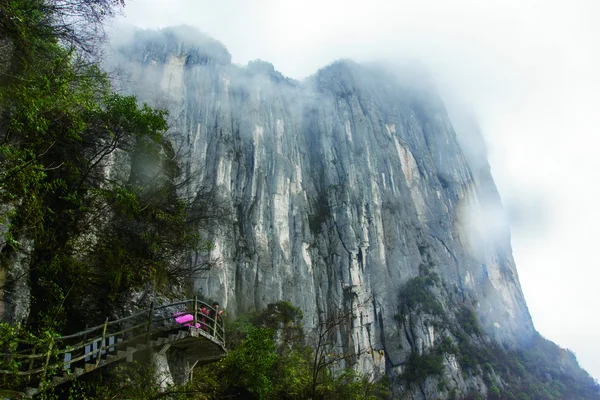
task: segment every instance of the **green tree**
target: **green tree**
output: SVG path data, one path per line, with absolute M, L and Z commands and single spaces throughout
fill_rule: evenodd
M 223 362 L 222 368 L 228 372 L 228 379 L 229 383 L 240 388 L 243 388 L 260 399 L 268 398 L 274 389 L 271 378 L 274 366 L 277 361 L 276 347 L 273 337 L 273 331 L 269 329 L 252 327 L 248 331 L 245 337 L 237 348 L 233 350 Z
M 108 78 L 90 58 L 94 45 L 103 39 L 102 24 L 125 4 L 120 0 L 0 0 L 0 43 L 7 51 L 1 53 L 0 80 L 0 205 L 0 224 L 8 227 L 0 257 L 2 268 L 10 269 L 14 255 L 26 252 L 29 258 L 29 273 L 15 275 L 15 279 L 28 280 L 32 290 L 30 318 L 26 327 L 34 330 L 43 329 L 78 330 L 85 323 L 99 322 L 131 290 L 150 283 L 158 290 L 183 281 L 198 270 L 209 268 L 210 264 L 191 264 L 188 260 L 190 252 L 210 250 L 210 245 L 199 236 L 196 223 L 203 218 L 214 221 L 220 214 L 208 209 L 216 202 L 200 198 L 189 201 L 178 196 L 177 192 L 181 173 L 174 150 L 164 134 L 167 128 L 165 111 L 139 105 L 134 97 L 113 93 Z M 132 167 L 129 176 L 118 179 L 110 172 L 116 158 Z

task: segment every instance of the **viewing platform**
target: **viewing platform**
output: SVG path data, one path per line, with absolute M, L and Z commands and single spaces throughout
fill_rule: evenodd
M 45 348 L 24 345 L 14 354 L 4 354 L 10 361 L 18 363 L 19 368 L 15 371 L 0 370 L 0 374 L 9 374 L 17 376 L 25 381 L 23 391 L 17 394 L 24 398 L 29 398 L 46 389 L 57 386 L 115 362 L 123 361 L 130 362 L 134 360 L 134 356 L 143 352 L 164 354 L 171 348 L 183 350 L 188 359 L 192 361 L 192 367 L 217 361 L 226 356 L 225 337 L 223 320 L 218 311 L 207 304 L 194 298 L 155 307 L 151 306 L 130 316 L 115 320 L 107 320 L 102 324 L 71 335 L 52 338 Z

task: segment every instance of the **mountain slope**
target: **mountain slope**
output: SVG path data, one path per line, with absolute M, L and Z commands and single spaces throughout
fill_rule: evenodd
M 269 63 L 256 61 L 243 68 L 232 64 L 230 54 L 221 44 L 186 27 L 141 32 L 119 49 L 112 60 L 129 74 L 127 89 L 144 100 L 169 109 L 172 117 L 171 136 L 181 154 L 190 182 L 184 191 L 192 197 L 209 187 L 217 187 L 222 200 L 231 211 L 233 222 L 227 229 L 213 233 L 213 256 L 221 260 L 220 266 L 194 282 L 196 289 L 220 300 L 233 315 L 284 299 L 302 309 L 307 330 L 320 326 L 339 311 L 352 311 L 355 317 L 350 324 L 337 327 L 339 333 L 333 347 L 355 356 L 345 359 L 364 373 L 385 374 L 393 381 L 396 394 L 413 398 L 447 398 L 477 393 L 493 397 L 496 390 L 509 393 L 528 380 L 516 374 L 509 358 L 522 351 L 548 346 L 536 333 L 521 291 L 507 231 L 488 226 L 488 204 L 499 205 L 499 197 L 488 170 L 472 170 L 463 153 L 443 105 L 429 84 L 411 75 L 400 78 L 383 68 L 341 61 L 331 64 L 301 83 L 283 76 Z M 575 359 L 566 357 L 558 369 L 590 390 L 581 397 L 598 395 L 588 375 L 579 372 Z M 536 383 L 539 378 L 520 363 Z

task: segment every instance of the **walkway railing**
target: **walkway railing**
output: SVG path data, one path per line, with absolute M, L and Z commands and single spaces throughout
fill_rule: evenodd
M 49 374 L 69 372 L 74 365 L 82 365 L 86 372 L 100 366 L 103 355 L 107 359 L 116 353 L 115 359 L 120 358 L 118 353 L 124 353 L 123 349 L 142 345 L 147 346 L 153 338 L 159 337 L 166 332 L 194 327 L 203 336 L 225 350 L 225 336 L 223 320 L 217 310 L 205 303 L 194 298 L 155 307 L 153 302 L 148 309 L 141 310 L 130 316 L 115 320 L 106 320 L 103 324 L 95 326 L 74 334 L 52 338 L 48 344 L 44 343 L 44 348 L 23 346 L 14 354 L 5 354 L 9 361 L 16 362 L 19 367 L 16 371 L 0 370 L 0 374 L 7 374 L 36 377 L 42 380 Z

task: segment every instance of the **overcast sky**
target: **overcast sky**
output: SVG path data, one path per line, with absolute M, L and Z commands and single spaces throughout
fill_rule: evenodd
M 487 142 L 492 172 L 511 218 L 512 244 L 523 290 L 537 329 L 546 337 L 575 352 L 580 362 L 596 379 L 600 379 L 600 265 L 598 254 L 600 246 L 600 155 L 598 132 L 600 120 L 600 0 L 367 0 L 128 0 L 124 17 L 117 19 L 145 29 L 181 24 L 193 25 L 224 43 L 232 54 L 233 61 L 241 64 L 259 58 L 270 62 L 285 75 L 300 79 L 338 58 L 350 58 L 360 61 L 418 59 L 428 67 L 438 83 L 441 93 L 459 100 L 473 110 Z

